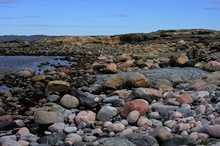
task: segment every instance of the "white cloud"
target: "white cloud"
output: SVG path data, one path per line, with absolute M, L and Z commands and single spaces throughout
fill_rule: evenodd
M 220 0 L 211 0 L 211 2 L 219 3 L 220 5 Z
M 216 7 L 212 7 L 214 8 L 206 8 L 207 10 L 220 11 L 220 8 Z
M 20 2 L 22 0 L 0 0 L 0 4 L 8 4 Z
M 220 6 L 219 8 L 220 0 L 210 0 L 210 2 L 211 2 L 216 5 L 214 7 L 206 8 L 204 9 L 209 10 L 216 11 L 220 11 Z

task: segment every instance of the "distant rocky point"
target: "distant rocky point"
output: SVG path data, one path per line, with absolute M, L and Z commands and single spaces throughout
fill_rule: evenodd
M 23 35 L 3 35 L 5 36 L 0 36 L 0 42 L 5 42 L 10 41 L 21 40 L 31 42 L 31 41 L 47 38 L 52 37 L 54 36 L 40 35 L 33 35 L 29 36 Z
M 164 43 L 164 41 L 175 42 L 183 38 L 185 39 L 183 40 L 196 40 L 202 41 L 202 42 L 220 38 L 220 31 L 215 30 L 203 29 L 182 29 L 178 30 L 159 30 L 155 32 L 147 33 L 136 33 L 124 34 L 109 36 L 58 36 L 36 35 L 27 36 L 23 35 L 10 35 L 0 36 L 0 42 L 4 42 L 20 40 L 31 42 L 42 43 L 46 43 L 50 45 L 59 45 L 70 46 L 75 45 L 79 46 L 87 44 L 95 44 L 114 45 L 128 43 L 148 42 L 151 43 L 154 41 Z
M 160 30 L 155 32 L 147 33 L 134 33 L 117 35 L 109 36 L 65 36 L 46 38 L 41 39 L 34 41 L 37 43 L 45 43 L 49 45 L 74 46 L 72 45 L 75 45 L 80 46 L 88 44 L 94 44 L 113 45 L 117 45 L 129 43 L 141 43 L 139 42 L 146 43 L 157 43 L 172 42 L 176 42 L 184 38 L 184 40 L 189 41 L 195 40 L 196 41 L 204 43 L 208 43 L 215 40 L 220 39 L 220 31 L 211 30 L 205 29 L 192 29 L 186 30 L 188 29 L 183 29 L 181 30 Z

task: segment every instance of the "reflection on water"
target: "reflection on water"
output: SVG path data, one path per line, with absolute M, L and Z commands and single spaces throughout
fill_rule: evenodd
M 0 92 L 5 92 L 10 90 L 12 88 L 7 87 L 6 85 L 2 85 L 1 87 L 0 85 Z

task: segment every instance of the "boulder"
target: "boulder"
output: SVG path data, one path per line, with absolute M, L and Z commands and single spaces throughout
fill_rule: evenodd
M 121 98 L 124 99 L 126 99 L 130 97 L 132 93 L 126 90 L 117 90 L 113 92 L 108 96 L 117 95 Z
M 197 80 L 195 83 L 190 86 L 190 89 L 197 90 L 198 90 L 203 87 L 207 84 L 205 81 L 201 80 Z
M 109 106 L 106 106 L 102 107 L 99 111 L 97 115 L 97 119 L 104 122 L 107 121 L 109 121 L 112 117 L 117 115 L 117 113 L 118 113 L 116 108 Z
M 182 94 L 180 95 L 175 99 L 182 104 L 188 104 L 193 103 L 193 101 L 192 97 L 188 94 Z
M 152 102 L 154 100 L 159 100 L 157 99 L 162 98 L 162 92 L 158 90 L 150 88 L 136 88 L 138 89 L 134 89 L 133 92 L 133 93 L 136 98 L 140 98 L 149 101 L 147 102 Z
M 134 61 L 135 60 L 128 60 L 125 62 L 117 65 L 117 68 L 121 70 L 125 70 L 133 65 Z
M 155 129 L 149 134 L 160 142 L 164 142 L 164 141 L 173 137 L 171 132 L 166 128 L 162 126 L 159 126 L 155 128 Z
M 75 108 L 79 105 L 79 100 L 75 97 L 67 94 L 63 96 L 60 101 L 61 105 L 65 107 L 66 108 L 70 109 Z
M 114 123 L 116 124 L 109 125 L 107 128 L 109 132 L 122 132 L 125 128 L 126 127 L 122 124 L 120 123 Z
M 220 138 L 220 125 L 212 125 L 214 126 L 209 126 L 208 131 L 209 136 L 212 137 L 216 138 Z
M 146 100 L 140 99 L 135 99 L 137 100 L 133 100 L 125 103 L 125 104 L 121 111 L 121 115 L 126 118 L 127 118 L 128 114 L 133 111 L 135 110 L 139 112 L 140 113 L 140 117 L 141 116 L 145 115 L 148 111 L 149 107 L 148 106 L 148 102 Z
M 131 59 L 131 56 L 128 54 L 123 54 L 115 58 L 115 62 L 124 62 Z
M 47 86 L 45 90 L 46 95 L 47 94 L 56 92 L 60 92 L 68 90 L 70 88 L 70 84 L 67 82 L 59 80 L 54 80 L 56 81 L 50 81 Z
M 142 116 L 138 119 L 137 124 L 137 126 L 140 127 L 147 128 L 151 126 L 152 126 L 152 124 L 151 120 L 150 120 L 144 116 Z
M 64 122 L 64 117 L 60 112 L 56 112 L 40 111 L 36 111 L 34 114 L 34 121 L 39 124 L 49 124 L 57 122 Z
M 80 122 L 90 123 L 88 122 L 94 122 L 96 118 L 96 114 L 94 112 L 90 111 L 81 111 L 76 115 L 75 120 L 78 125 Z
M 40 144 L 45 144 L 54 145 L 59 141 L 61 141 L 65 139 L 66 135 L 63 133 L 57 133 L 52 135 L 46 136 L 41 137 L 38 141 Z
M 119 138 L 115 137 L 117 138 L 109 138 L 102 144 L 99 145 L 102 146 L 137 146 L 128 140 L 129 139 L 123 138 Z
M 135 87 L 148 87 L 150 84 L 148 79 L 143 75 L 139 73 L 133 73 L 127 80 L 127 82 L 128 86 Z
M 108 80 L 104 83 L 104 88 L 111 89 L 120 89 L 124 86 L 126 82 L 126 78 L 123 76 L 118 74 L 118 75 L 113 76 Z
M 76 91 L 72 92 L 72 96 L 73 95 L 79 100 L 80 106 L 82 106 L 88 109 L 92 109 L 92 108 L 96 107 L 97 104 L 95 102 L 92 98 L 87 96 L 85 93 L 79 90 L 74 90 Z
M 29 78 L 33 76 L 33 74 L 29 71 L 21 71 L 17 72 L 16 76 L 19 77 Z
M 211 61 L 207 63 L 203 66 L 204 71 L 205 70 L 210 71 L 220 71 L 220 62 L 215 61 Z
M 154 137 L 145 135 L 146 134 L 131 133 L 133 134 L 129 134 L 122 136 L 127 139 L 133 143 L 137 146 L 159 146 L 158 142 L 157 141 Z
M 138 119 L 140 115 L 139 111 L 135 110 L 133 111 L 132 111 L 128 114 L 127 119 L 128 122 L 131 123 L 135 123 Z
M 160 145 L 163 146 L 176 146 L 185 145 L 192 146 L 196 145 L 196 142 L 193 141 L 188 138 L 171 138 L 166 140 Z
M 105 71 L 108 73 L 116 73 L 117 71 L 117 65 L 115 63 L 111 63 L 107 65 Z

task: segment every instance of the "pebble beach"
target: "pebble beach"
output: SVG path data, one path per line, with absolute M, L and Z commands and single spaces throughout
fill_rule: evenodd
M 35 56 L 31 63 L 20 59 L 10 61 L 4 60 L 3 66 L 8 66 L 5 69 L 1 68 L 0 85 L 0 145 L 5 146 L 128 146 L 177 146 L 181 145 L 200 146 L 204 145 L 215 146 L 220 145 L 220 36 L 220 31 L 196 29 L 194 30 L 181 30 L 159 31 L 146 34 L 131 34 L 111 36 L 75 37 L 56 37 L 37 40 L 31 42 L 21 41 L 0 42 L 0 55 L 5 57 L 12 56 Z M 48 60 L 39 60 L 36 56 L 53 57 Z M 19 67 L 14 68 L 9 65 L 12 64 Z

